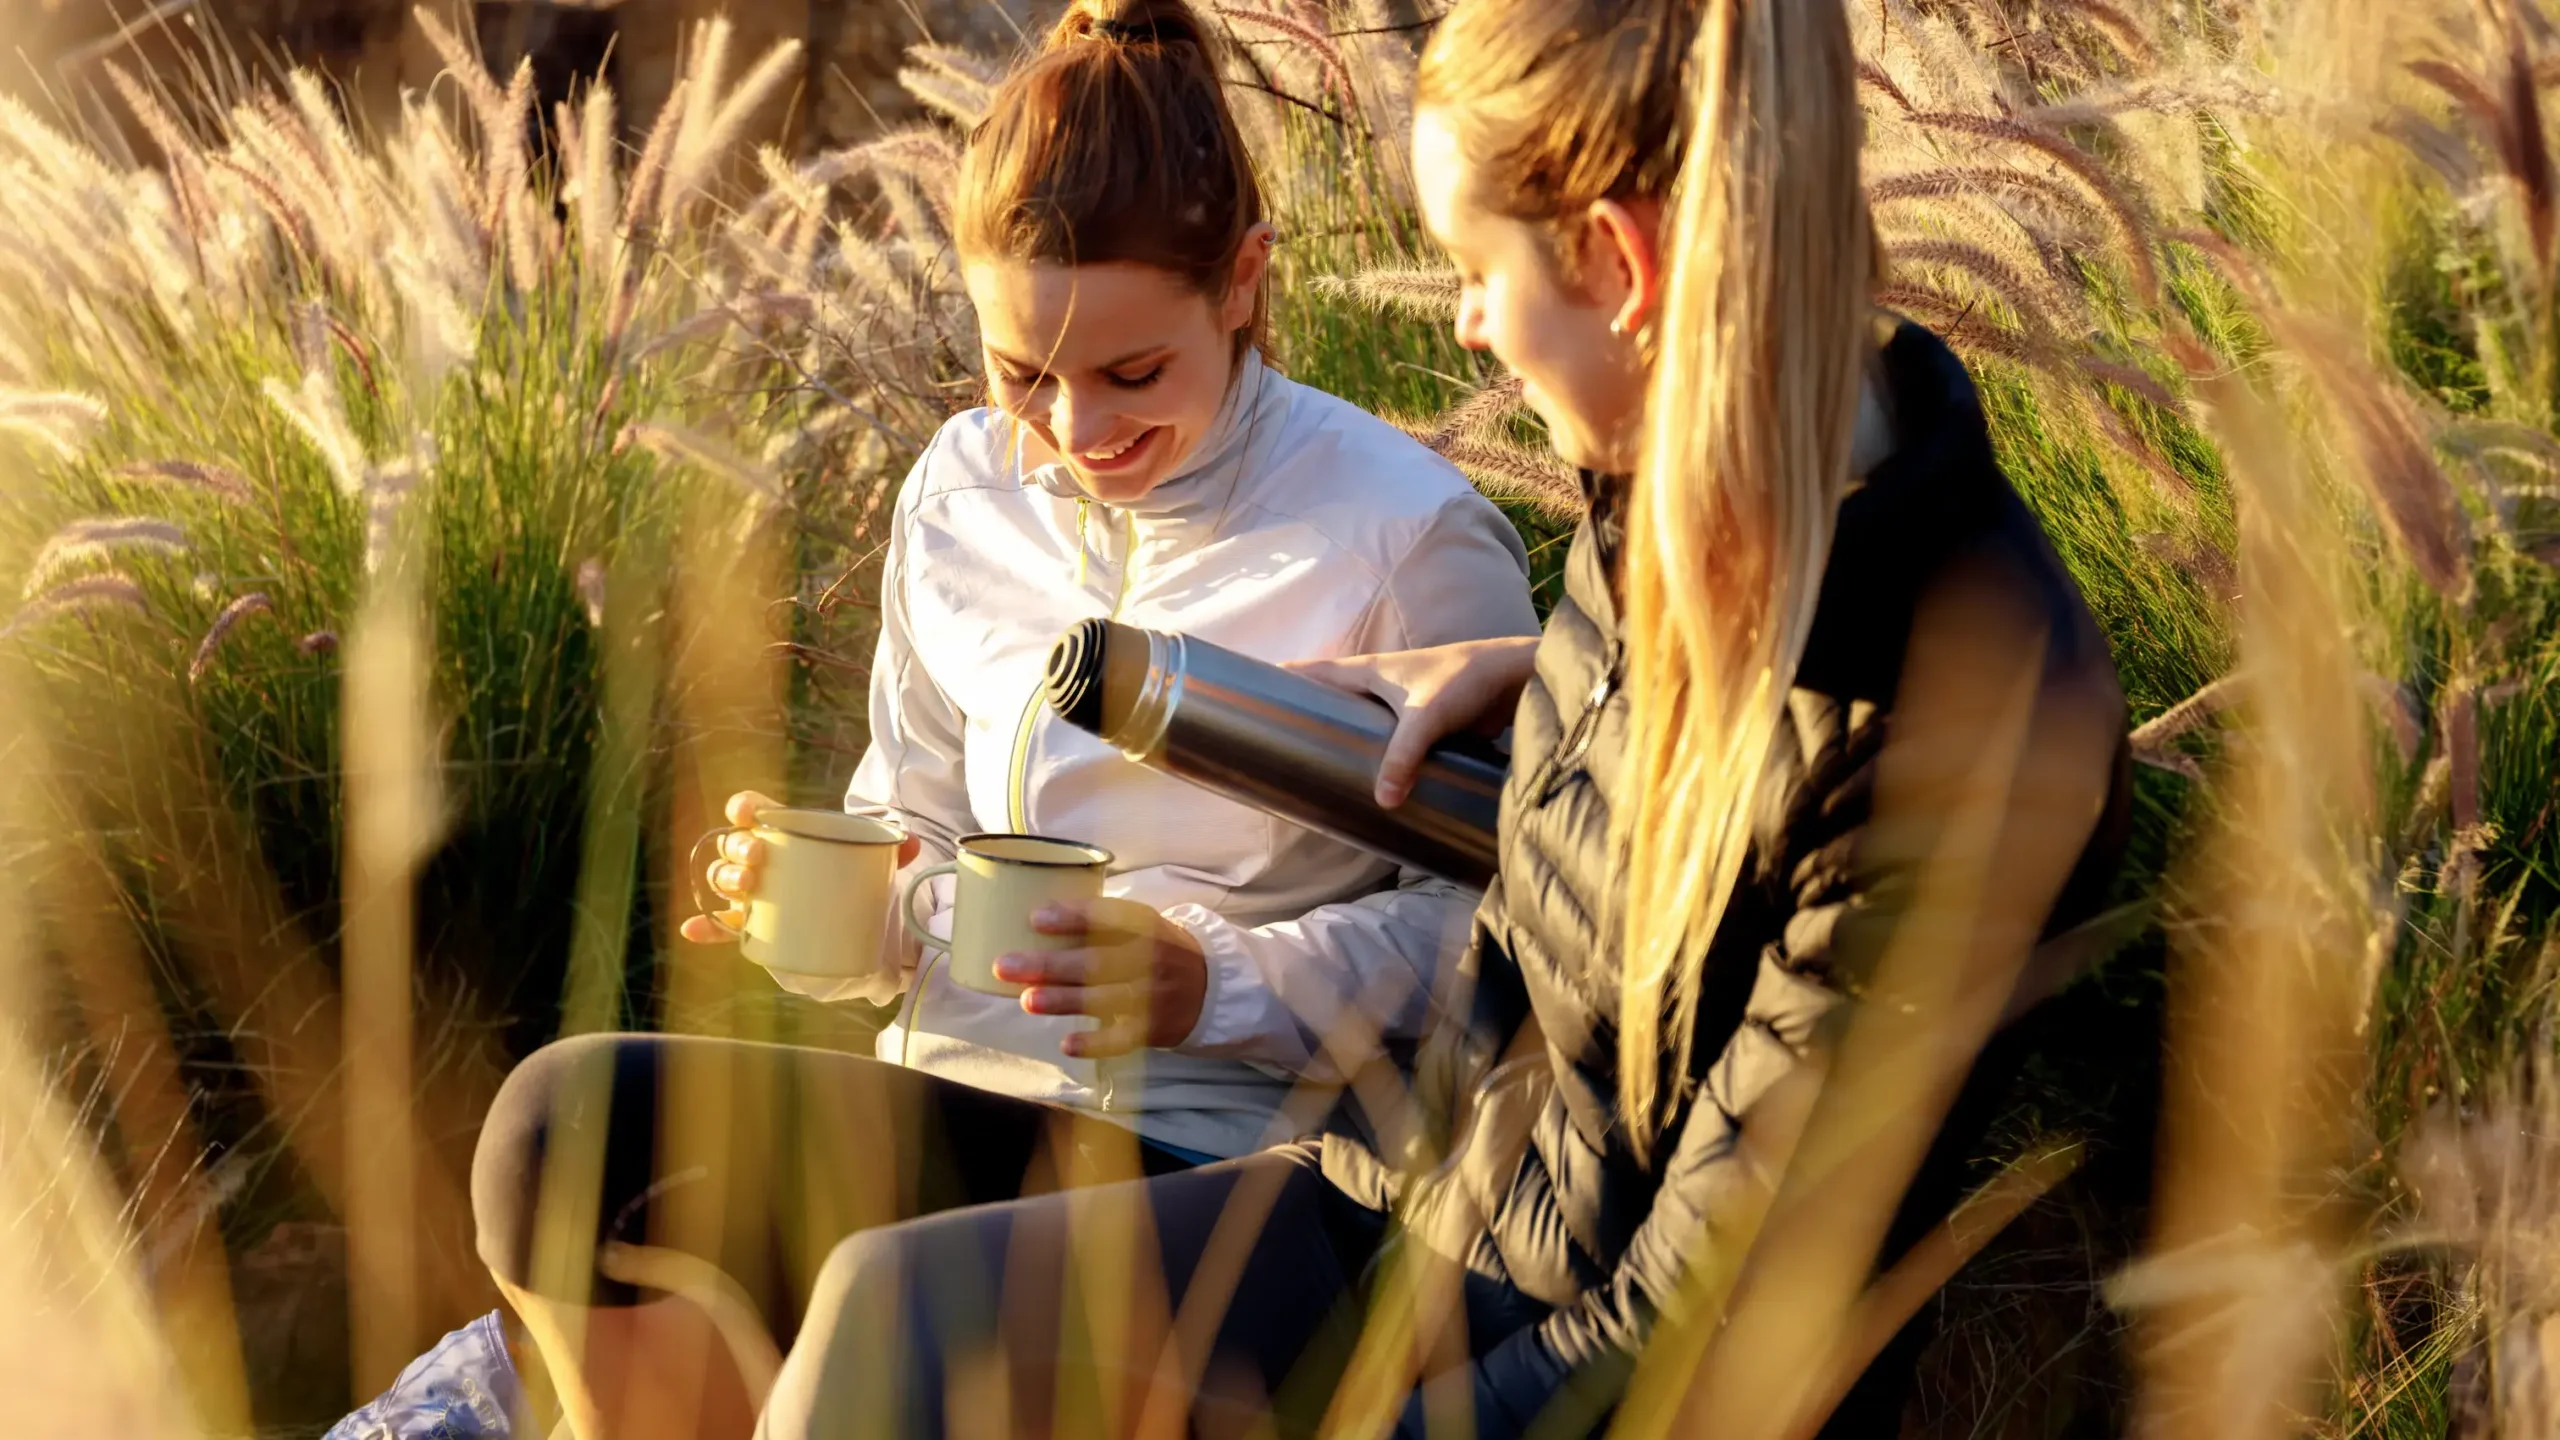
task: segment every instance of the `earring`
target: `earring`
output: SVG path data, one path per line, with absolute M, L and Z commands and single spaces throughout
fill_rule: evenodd
M 1614 336 L 1622 337 L 1626 334 L 1627 328 L 1624 317 L 1612 319 L 1608 327 L 1610 333 Z

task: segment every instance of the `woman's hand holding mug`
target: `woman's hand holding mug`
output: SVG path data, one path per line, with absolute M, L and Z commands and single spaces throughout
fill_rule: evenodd
M 1534 663 L 1537 637 L 1506 637 L 1412 650 L 1323 660 L 1290 661 L 1282 667 L 1341 690 L 1372 696 L 1396 711 L 1397 723 L 1380 764 L 1375 795 L 1380 806 L 1393 809 L 1407 798 L 1429 749 L 1447 736 L 1471 729 L 1496 734 L 1508 727 Z
M 1107 898 L 1081 902 L 1050 901 L 1031 915 L 1031 927 L 1044 935 L 1073 938 L 1073 948 L 1002 954 L 993 971 L 998 980 L 1026 987 L 1020 999 L 1025 1011 L 1037 1014 L 1090 1014 L 1101 1020 L 1096 1027 L 1066 1036 L 1061 1048 L 1069 1057 L 1098 1059 L 1121 1055 L 1143 1047 L 1171 1048 L 1195 1029 L 1206 997 L 1206 961 L 1198 942 L 1183 928 L 1150 907 L 1134 901 Z
M 682 922 L 681 933 L 687 940 L 707 944 L 736 942 L 749 922 L 749 907 L 757 895 L 760 875 L 769 857 L 767 845 L 754 834 L 761 812 L 788 808 L 770 797 L 751 790 L 735 793 L 725 805 L 725 815 L 733 829 L 719 836 L 717 855 L 706 866 L 705 877 L 712 891 L 728 904 L 722 909 L 693 915 Z M 920 851 L 920 840 L 909 835 L 897 847 L 896 862 L 901 868 L 912 862 Z

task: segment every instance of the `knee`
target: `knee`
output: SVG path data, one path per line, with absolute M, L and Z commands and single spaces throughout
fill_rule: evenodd
M 519 1285 L 528 1283 L 533 1219 L 541 1197 L 546 1158 L 562 1130 L 610 1126 L 620 1057 L 634 1037 L 599 1034 L 573 1037 L 549 1044 L 519 1063 L 504 1080 L 486 1115 L 475 1148 L 470 1188 L 481 1259 L 500 1278 Z
M 915 1337 L 906 1333 L 898 1251 L 890 1234 L 876 1232 L 852 1236 L 834 1247 L 816 1278 L 805 1318 L 764 1407 L 757 1440 L 829 1440 L 833 1437 L 900 1433 L 900 1383 L 909 1378 L 901 1353 Z

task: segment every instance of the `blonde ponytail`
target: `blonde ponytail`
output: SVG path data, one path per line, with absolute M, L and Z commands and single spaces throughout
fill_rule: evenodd
M 1687 1073 L 1705 952 L 1740 877 L 1766 764 L 1812 621 L 1848 465 L 1863 364 L 1873 345 L 1868 319 L 1873 250 L 1859 173 L 1861 133 L 1853 50 L 1840 0 L 1707 0 L 1690 62 L 1690 139 L 1674 188 L 1666 288 L 1638 474 L 1632 491 L 1622 577 L 1631 711 L 1631 752 L 1613 839 L 1624 873 L 1619 1095 L 1637 1151 L 1648 1152 L 1660 1129 L 1665 1077 L 1679 1085 Z

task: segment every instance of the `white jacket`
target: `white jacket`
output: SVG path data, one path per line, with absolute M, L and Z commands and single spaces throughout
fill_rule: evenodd
M 1052 714 L 1039 698 L 1048 650 L 1072 624 L 1094 616 L 1193 635 L 1263 660 L 1324 658 L 1537 632 L 1518 533 L 1455 469 L 1373 415 L 1269 371 L 1250 355 L 1219 420 L 1181 473 L 1129 506 L 1086 500 L 1062 464 L 1021 469 L 1012 426 L 996 410 L 974 410 L 947 423 L 900 489 L 887 556 L 870 702 L 871 743 L 849 787 L 848 810 L 894 817 L 924 841 L 918 867 L 949 858 L 957 836 L 974 831 L 1039 833 L 1100 844 L 1117 858 L 1105 892 L 1155 906 L 1199 939 L 1209 979 L 1199 1024 L 1178 1047 L 1096 1062 L 1063 1057 L 1059 1040 L 1089 1018 L 1029 1015 L 1014 1001 L 957 987 L 934 950 L 877 1054 L 995 1091 L 1087 1110 L 1184 1149 L 1235 1156 L 1276 1140 L 1272 1116 L 1295 1076 L 1334 1078 L 1319 1049 L 1336 1013 L 1353 1004 L 1390 1038 L 1421 1033 L 1439 965 L 1462 946 L 1477 896 L 1141 767 Z M 825 998 L 893 999 L 909 975 L 847 985 L 777 976 L 788 987 Z M 936 879 L 934 933 L 947 934 L 950 880 Z

